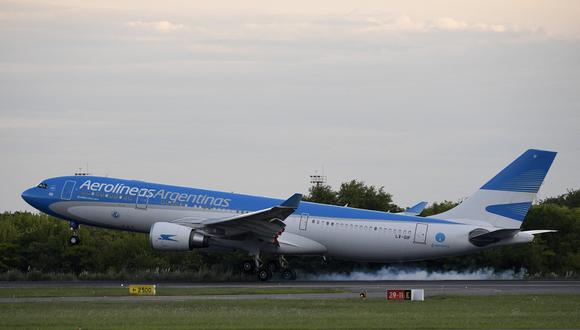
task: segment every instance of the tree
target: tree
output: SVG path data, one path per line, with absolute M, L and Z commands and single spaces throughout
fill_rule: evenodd
M 580 189 L 575 190 L 570 190 L 566 193 L 559 196 L 555 197 L 548 198 L 540 202 L 540 204 L 555 204 L 571 208 L 575 208 L 580 207 Z
M 421 216 L 429 216 L 441 213 L 453 208 L 459 204 L 459 203 L 448 201 L 446 200 L 442 202 L 435 202 L 431 205 L 425 208 L 421 214 Z
M 302 199 L 307 201 L 325 204 L 336 205 L 337 203 L 337 193 L 333 191 L 329 185 L 312 185 L 309 190 L 309 195 Z
M 385 192 L 383 187 L 376 188 L 374 185 L 367 186 L 363 181 L 351 180 L 350 182 L 342 183 L 340 189 L 337 194 L 337 201 L 339 205 L 347 205 L 351 207 L 373 210 L 395 212 L 399 212 L 403 210 L 393 203 L 391 194 Z

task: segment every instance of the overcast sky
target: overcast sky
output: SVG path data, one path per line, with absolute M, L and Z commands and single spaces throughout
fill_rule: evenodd
M 553 196 L 580 185 L 580 1 L 278 1 L 0 1 L 0 210 L 32 210 L 20 198 L 20 192 L 48 177 L 72 174 L 87 163 L 92 174 L 285 198 L 296 192 L 308 193 L 309 175 L 323 170 L 333 188 L 352 178 L 385 188 L 400 206 L 408 206 L 420 200 L 432 201 L 463 199 L 529 147 L 559 151 L 539 197 Z

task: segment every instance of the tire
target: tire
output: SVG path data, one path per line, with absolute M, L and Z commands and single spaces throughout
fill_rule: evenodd
M 258 280 L 264 282 L 270 280 L 272 276 L 272 273 L 265 267 L 261 267 L 263 268 L 258 269 L 257 274 Z
M 78 245 L 80 242 L 80 238 L 77 236 L 71 236 L 69 239 L 69 244 L 75 246 L 73 245 Z
M 296 279 L 296 275 L 295 271 L 289 268 L 284 268 L 281 273 L 281 278 L 284 280 L 294 280 Z
M 241 267 L 242 272 L 247 273 L 249 273 L 253 271 L 254 269 L 254 262 L 249 260 L 248 260 L 242 262 Z

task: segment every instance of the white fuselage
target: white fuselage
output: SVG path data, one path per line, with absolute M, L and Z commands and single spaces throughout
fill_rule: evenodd
M 422 222 L 372 220 L 316 217 L 305 214 L 292 214 L 285 221 L 285 231 L 279 236 L 280 247 L 276 249 L 261 247 L 267 252 L 287 254 L 320 254 L 320 250 L 309 251 L 307 246 L 292 253 L 292 249 L 285 249 L 285 246 L 298 244 L 301 237 L 317 242 L 325 247 L 324 255 L 351 260 L 384 262 L 391 261 L 419 260 L 470 253 L 482 249 L 471 244 L 468 239 L 469 232 L 478 227 L 461 224 L 446 224 Z M 159 222 L 186 223 L 194 228 L 204 220 L 237 216 L 243 211 L 161 205 L 149 205 L 145 208 L 139 208 L 132 204 L 68 201 L 53 203 L 50 208 L 59 214 L 93 226 L 147 233 L 154 223 Z M 219 246 L 224 248 L 243 249 L 239 242 L 224 240 L 219 240 Z M 439 236 L 439 242 L 436 238 L 438 234 L 444 234 Z

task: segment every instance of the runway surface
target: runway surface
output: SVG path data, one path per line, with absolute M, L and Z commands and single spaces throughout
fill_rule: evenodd
M 361 292 L 366 292 L 369 298 L 385 298 L 385 289 L 425 289 L 425 297 L 440 295 L 490 295 L 513 294 L 580 294 L 580 281 L 524 281 L 520 280 L 492 281 L 375 281 L 323 282 L 278 282 L 256 283 L 251 282 L 235 283 L 158 283 L 157 287 L 186 288 L 331 288 L 345 290 L 340 293 L 271 294 L 212 295 L 155 296 L 126 296 L 104 297 L 36 297 L 14 298 L 0 298 L 0 303 L 13 302 L 47 302 L 66 301 L 75 302 L 92 301 L 176 301 L 199 300 L 237 300 L 260 299 L 328 299 L 357 298 Z M 130 282 L 54 282 L 0 282 L 0 288 L 57 287 L 84 287 L 88 288 L 103 287 L 117 287 L 130 284 Z

